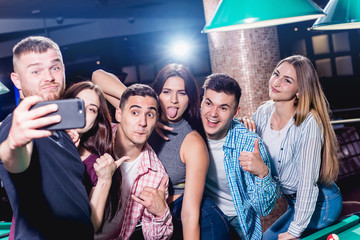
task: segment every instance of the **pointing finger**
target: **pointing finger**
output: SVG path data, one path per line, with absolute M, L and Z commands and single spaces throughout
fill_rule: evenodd
M 127 156 L 124 156 L 119 159 L 115 161 L 116 166 L 117 168 L 125 161 L 129 160 L 131 158 Z

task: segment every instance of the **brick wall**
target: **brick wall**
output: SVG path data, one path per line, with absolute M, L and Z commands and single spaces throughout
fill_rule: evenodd
M 212 71 L 213 73 L 220 72 L 225 73 L 234 78 L 238 81 L 243 92 L 240 103 L 242 108 L 240 115 L 252 115 L 262 101 L 268 100 L 268 81 L 273 69 L 280 58 L 279 45 L 277 31 L 277 27 L 262 28 L 210 33 L 208 34 L 209 50 L 210 54 Z M 206 21 L 210 20 L 219 1 L 220 0 L 203 0 Z

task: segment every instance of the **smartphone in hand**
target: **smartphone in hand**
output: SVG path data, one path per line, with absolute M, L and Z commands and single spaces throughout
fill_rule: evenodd
M 40 102 L 34 105 L 31 109 L 54 103 L 58 105 L 58 110 L 45 116 L 57 115 L 61 115 L 61 122 L 53 124 L 40 128 L 47 130 L 57 130 L 72 129 L 83 128 L 86 122 L 85 117 L 85 110 L 84 101 L 81 99 L 74 98 L 76 99 L 65 99 L 50 101 L 46 101 Z

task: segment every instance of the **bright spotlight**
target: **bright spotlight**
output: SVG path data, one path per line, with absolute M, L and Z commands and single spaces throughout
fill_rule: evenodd
M 174 55 L 179 57 L 183 57 L 187 55 L 190 49 L 189 45 L 185 43 L 176 43 L 175 45 L 174 43 L 174 47 L 173 45 L 172 51 Z

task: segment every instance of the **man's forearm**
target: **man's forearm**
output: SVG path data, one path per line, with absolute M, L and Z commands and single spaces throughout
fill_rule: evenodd
M 33 143 L 31 142 L 30 142 L 24 146 L 17 146 L 17 145 L 11 137 L 10 133 L 8 137 L 6 140 L 1 143 L 0 148 L 0 157 L 4 167 L 8 172 L 15 173 L 19 173 L 25 171 L 28 167 L 30 163 L 31 154 L 32 154 Z

